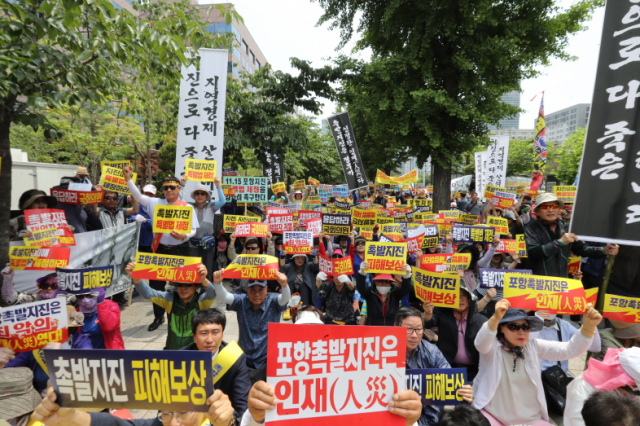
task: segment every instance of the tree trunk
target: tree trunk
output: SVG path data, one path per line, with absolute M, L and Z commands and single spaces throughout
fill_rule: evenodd
M 0 166 L 0 181 L 2 184 L 2 191 L 0 191 L 0 224 L 5 224 L 0 227 L 0 269 L 3 269 L 9 261 L 9 225 L 11 206 L 12 180 L 11 176 L 12 162 L 10 152 L 10 129 L 14 114 L 13 109 L 15 105 L 16 97 L 11 95 L 10 97 L 3 99 L 0 105 L 0 157 L 1 161 Z M 0 297 L 0 304 L 4 305 L 4 301 Z
M 439 161 L 434 159 L 432 160 L 433 174 L 433 208 L 436 213 L 442 210 L 450 210 L 451 200 L 450 195 L 451 189 L 451 163 L 442 163 Z

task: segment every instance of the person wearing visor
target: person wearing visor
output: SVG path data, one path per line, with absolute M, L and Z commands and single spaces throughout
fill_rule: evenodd
M 86 348 L 87 342 L 89 339 L 92 349 L 124 349 L 124 341 L 121 333 L 120 314 L 120 308 L 117 303 L 105 298 L 106 290 L 100 286 L 96 288 L 81 290 L 73 293 L 76 298 L 80 312 L 84 313 L 84 318 L 83 325 L 77 329 L 77 333 L 74 337 L 72 349 Z
M 566 225 L 559 217 L 559 201 L 555 195 L 550 193 L 543 193 L 537 197 L 534 211 L 539 215 L 539 219 L 530 223 L 525 229 L 525 238 L 528 254 L 528 267 L 533 271 L 533 275 L 539 275 L 568 278 L 568 261 L 571 252 L 576 256 L 594 258 L 601 258 L 607 255 L 617 255 L 619 246 L 611 243 L 604 247 L 589 247 L 574 234 L 567 232 Z
M 602 319 L 601 314 L 588 303 L 580 332 L 575 334 L 568 342 L 552 342 L 539 339 L 531 339 L 531 332 L 539 332 L 543 327 L 543 320 L 535 316 L 528 316 L 524 310 L 510 308 L 510 302 L 504 299 L 497 302 L 493 316 L 482 326 L 475 339 L 475 345 L 480 355 L 480 366 L 473 387 L 475 397 L 472 405 L 481 411 L 493 426 L 512 425 L 550 426 L 540 368 L 540 359 L 555 361 L 561 361 L 584 355 L 591 345 L 598 325 Z
M 364 300 L 367 304 L 367 310 L 366 325 L 387 326 L 394 326 L 395 314 L 399 311 L 401 301 L 413 288 L 411 279 L 412 273 L 411 267 L 406 263 L 402 268 L 403 273 L 400 286 L 395 286 L 395 279 L 389 274 L 377 274 L 373 279 L 373 285 L 368 287 L 366 285 L 367 270 L 370 269 L 368 262 L 363 261 L 360 266 L 359 272 L 356 278 L 356 288 Z
M 21 241 L 23 238 L 32 236 L 31 231 L 27 230 L 25 219 L 25 210 L 40 209 L 51 209 L 56 207 L 58 199 L 45 193 L 44 191 L 33 189 L 24 192 L 20 197 L 18 204 L 20 210 L 22 214 L 14 218 L 9 220 L 9 227 L 10 237 L 12 241 Z M 74 232 L 75 228 L 68 224 L 68 229 L 72 232 Z
M 14 272 L 8 263 L 5 268 L 0 272 L 3 278 L 2 297 L 9 305 L 16 305 L 55 298 L 59 288 L 58 286 L 57 275 L 55 272 L 39 278 L 36 281 L 38 291 L 34 294 L 23 292 L 19 292 L 15 291 L 13 282 Z

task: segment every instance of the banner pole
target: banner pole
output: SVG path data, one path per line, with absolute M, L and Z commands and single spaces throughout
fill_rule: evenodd
M 615 256 L 611 255 L 607 255 L 607 264 L 604 279 L 599 289 L 598 294 L 598 298 L 596 308 L 598 311 L 602 313 L 604 304 L 605 295 L 607 290 L 610 277 L 612 269 L 614 262 Z

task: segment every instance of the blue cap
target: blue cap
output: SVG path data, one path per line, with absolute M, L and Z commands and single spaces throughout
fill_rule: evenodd
M 249 281 L 247 284 L 247 288 L 254 285 L 259 285 L 263 287 L 265 287 L 267 286 L 267 282 L 265 281 Z

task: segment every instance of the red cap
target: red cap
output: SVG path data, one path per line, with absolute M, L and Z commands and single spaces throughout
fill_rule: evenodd
M 394 281 L 393 277 L 389 274 L 377 274 L 373 280 L 375 281 L 378 280 L 383 280 Z

